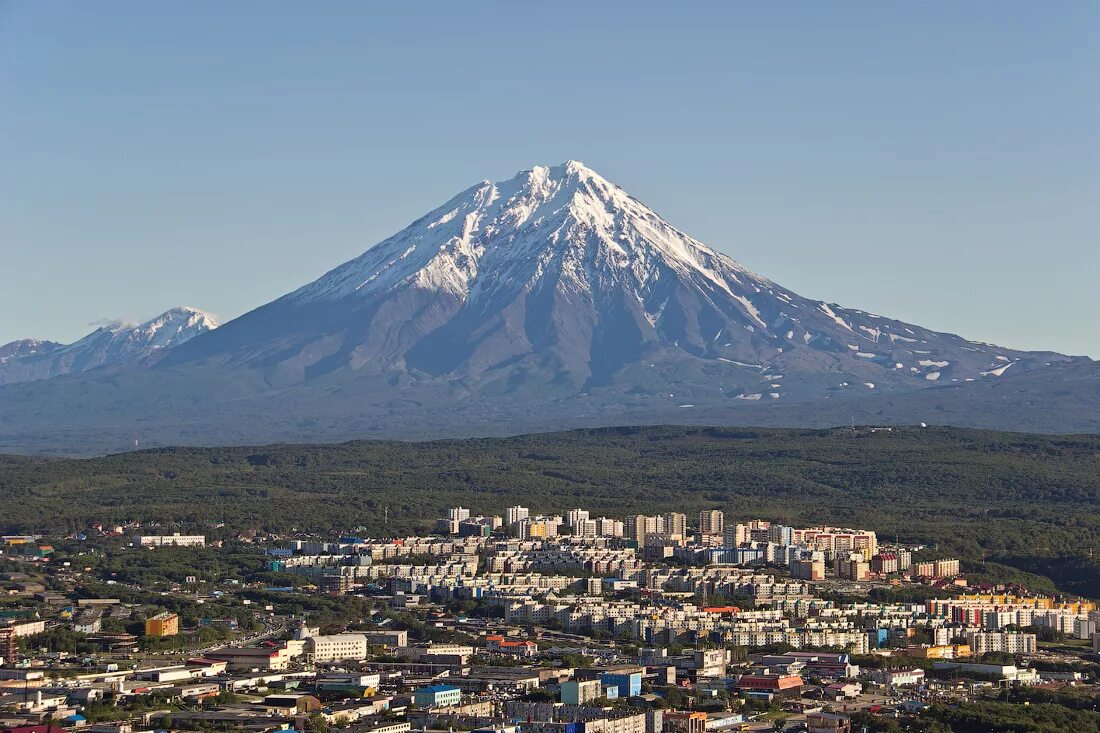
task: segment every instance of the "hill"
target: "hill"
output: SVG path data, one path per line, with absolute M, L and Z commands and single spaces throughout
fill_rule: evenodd
M 1100 538 L 1100 436 L 1045 436 L 943 428 L 793 430 L 664 426 L 570 431 L 560 433 L 420 443 L 358 442 L 330 445 L 279 445 L 243 448 L 170 448 L 78 460 L 17 457 L 0 458 L 0 531 L 75 530 L 94 522 L 145 521 L 193 526 L 226 521 L 228 532 L 257 527 L 275 531 L 341 532 L 359 527 L 373 535 L 425 530 L 451 506 L 462 505 L 481 512 L 498 512 L 519 502 L 541 512 L 581 506 L 612 517 L 641 512 L 722 508 L 732 520 L 762 517 L 797 524 L 857 525 L 877 530 L 885 538 L 934 545 L 969 562 L 969 570 L 1011 578 L 1011 567 L 1046 576 L 1067 590 L 1100 597 L 1100 567 L 1088 554 Z

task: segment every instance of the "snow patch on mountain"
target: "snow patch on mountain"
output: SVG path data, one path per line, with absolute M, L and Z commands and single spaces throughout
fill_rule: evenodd
M 301 302 L 360 297 L 408 284 L 465 298 L 474 296 L 471 285 L 481 271 L 491 272 L 495 281 L 515 286 L 530 285 L 540 279 L 555 260 L 563 260 L 572 267 L 565 272 L 584 290 L 586 269 L 594 265 L 617 274 L 641 294 L 660 272 L 662 265 L 671 266 L 683 274 L 699 276 L 739 302 L 748 318 L 760 326 L 766 326 L 752 300 L 733 289 L 747 283 L 772 288 L 771 283 L 671 226 L 635 198 L 575 160 L 556 167 L 537 166 L 501 183 L 483 182 L 463 192 L 397 234 L 286 297 Z

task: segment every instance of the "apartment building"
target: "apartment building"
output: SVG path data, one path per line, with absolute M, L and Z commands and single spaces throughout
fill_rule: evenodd
M 623 537 L 625 532 L 624 522 L 620 520 L 612 519 L 601 517 L 596 520 L 597 524 L 597 535 L 604 537 Z
M 598 525 L 596 520 L 586 518 L 579 519 L 572 526 L 573 536 L 579 538 L 594 538 L 598 536 Z
M 325 663 L 349 660 L 362 660 L 367 657 L 368 643 L 367 638 L 364 634 L 346 633 L 333 635 L 313 636 L 305 639 L 305 652 L 307 659 L 315 663 Z
M 169 612 L 163 612 L 145 620 L 145 636 L 152 637 L 164 637 L 177 635 L 179 632 L 179 618 L 176 614 Z
M 665 518 L 659 515 L 655 516 L 634 515 L 627 518 L 625 525 L 626 536 L 636 541 L 640 550 L 645 547 L 645 538 L 650 535 L 663 534 L 665 530 Z
M 837 571 L 838 577 L 855 581 L 865 581 L 869 578 L 871 567 L 862 552 L 849 552 L 837 558 Z
M 561 702 L 565 704 L 580 705 L 604 697 L 603 685 L 599 679 L 575 680 L 562 682 L 560 686 L 561 692 Z
M 163 535 L 135 536 L 132 541 L 135 546 L 146 547 L 160 547 L 165 546 L 188 547 L 201 547 L 205 546 L 206 538 L 200 535 L 182 535 L 178 532 L 171 535 Z
M 825 580 L 825 557 L 822 551 L 802 553 L 800 557 L 791 561 L 789 569 L 792 578 L 813 581 Z
M 880 553 L 871 558 L 871 570 L 879 574 L 889 574 L 899 572 L 900 566 L 897 554 L 892 552 Z
M 991 631 L 970 631 L 966 636 L 968 644 L 974 654 L 983 654 L 989 652 L 1005 652 L 1013 654 L 1034 654 L 1037 650 L 1037 638 L 1035 634 Z
M 576 508 L 566 512 L 565 519 L 566 524 L 571 527 L 575 527 L 580 521 L 586 521 L 590 519 L 590 514 L 588 510 Z
M 934 579 L 943 578 L 950 578 L 958 576 L 960 572 L 960 565 L 958 559 L 944 559 L 940 560 L 920 562 L 913 566 L 913 575 L 917 577 Z
M 517 505 L 517 506 L 507 508 L 505 511 L 505 525 L 509 526 L 524 519 L 530 518 L 530 512 L 528 508 Z
M 699 517 L 698 524 L 700 533 L 706 535 L 722 535 L 725 527 L 724 514 L 721 510 L 705 510 L 699 513 Z
M 861 552 L 867 560 L 878 553 L 877 534 L 873 531 L 823 526 L 821 527 L 792 530 L 792 542 L 825 552 L 830 557 L 853 551 Z
M 669 512 L 664 515 L 664 533 L 685 537 L 687 534 L 687 518 L 686 514 L 675 512 Z

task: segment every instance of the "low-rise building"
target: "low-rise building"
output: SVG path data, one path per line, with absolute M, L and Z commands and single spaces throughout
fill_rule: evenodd
M 870 676 L 873 682 L 889 687 L 895 687 L 921 684 L 924 680 L 925 676 L 924 670 L 919 668 L 910 668 L 906 669 L 878 669 L 870 671 Z
M 366 636 L 356 633 L 339 634 L 307 637 L 304 641 L 304 649 L 307 659 L 315 663 L 324 663 L 349 660 L 361 660 L 366 659 L 368 646 Z
M 808 714 L 806 721 L 807 729 L 808 733 L 850 733 L 851 729 L 851 723 L 850 718 L 846 715 L 822 711 Z
M 263 671 L 274 671 L 287 669 L 291 657 L 290 650 L 284 646 L 279 647 L 227 647 L 206 653 L 205 657 L 217 661 L 224 661 L 230 671 L 247 671 L 255 669 Z
M 461 702 L 462 694 L 461 688 L 452 685 L 438 684 L 415 690 L 413 696 L 414 703 L 419 707 L 427 708 L 444 707 L 457 705 Z
M 384 646 L 388 648 L 396 648 L 408 646 L 408 630 L 370 630 L 362 633 L 368 644 L 375 645 Z
M 985 676 L 993 676 L 999 679 L 1011 682 L 1017 682 L 1021 684 L 1037 684 L 1040 678 L 1037 670 L 1029 668 L 1019 668 L 1014 665 L 1001 665 L 974 663 L 948 662 L 936 662 L 933 669 L 955 670 L 963 674 L 970 673 Z
M 750 697 L 764 698 L 769 700 L 775 697 L 799 697 L 804 682 L 800 675 L 764 675 L 748 674 L 740 677 L 737 682 L 737 686 L 740 691 Z
M 707 714 L 703 712 L 682 711 L 684 712 L 665 712 L 663 718 L 664 729 L 673 733 L 705 733 L 707 726 Z
M 143 547 L 160 547 L 165 546 L 188 547 L 201 547 L 205 546 L 206 538 L 200 535 L 182 535 L 178 532 L 171 535 L 134 536 L 133 541 L 133 545 Z
M 590 680 L 572 680 L 561 683 L 561 702 L 566 704 L 581 705 L 604 696 L 602 681 L 596 679 Z

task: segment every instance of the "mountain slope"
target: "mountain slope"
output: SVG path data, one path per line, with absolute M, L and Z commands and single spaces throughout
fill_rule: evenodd
M 22 450 L 78 445 L 113 446 L 138 434 L 144 443 L 204 443 L 493 434 L 580 426 L 664 422 L 813 426 L 843 424 L 857 416 L 872 422 L 929 422 L 1061 432 L 1100 430 L 1099 398 L 1089 390 L 1097 363 L 1078 357 L 1006 349 L 797 295 L 677 230 L 648 207 L 583 165 L 572 161 L 557 167 L 534 167 L 505 182 L 476 184 L 396 234 L 298 290 L 145 361 L 116 364 L 88 375 L 0 388 L 0 442 Z M 65 408 L 64 431 L 58 425 L 59 404 Z M 1085 385 L 1081 397 L 1065 384 Z
M 1008 350 L 798 296 L 675 229 L 643 204 L 581 164 L 572 161 L 556 168 L 535 167 L 508 181 L 474 186 L 377 246 L 296 291 L 167 356 L 168 365 L 202 361 L 261 369 L 272 386 L 287 387 L 340 371 L 376 375 L 402 375 L 414 381 L 443 380 L 476 388 L 496 383 L 504 390 L 534 383 L 566 395 L 627 379 L 660 392 L 660 381 L 623 373 L 644 360 L 694 360 L 735 376 L 722 394 L 744 398 L 765 395 L 823 396 L 846 382 L 868 389 L 925 387 L 930 383 L 997 377 L 1010 369 L 1025 370 L 1065 357 Z M 825 372 L 838 376 L 791 386 L 791 375 L 820 376 Z
M 0 385 L 31 380 L 39 380 L 144 358 L 156 352 L 179 344 L 217 327 L 218 323 L 211 315 L 192 308 L 179 306 L 141 324 L 118 322 L 97 329 L 74 343 L 67 345 L 31 339 L 12 342 L 0 347 Z

